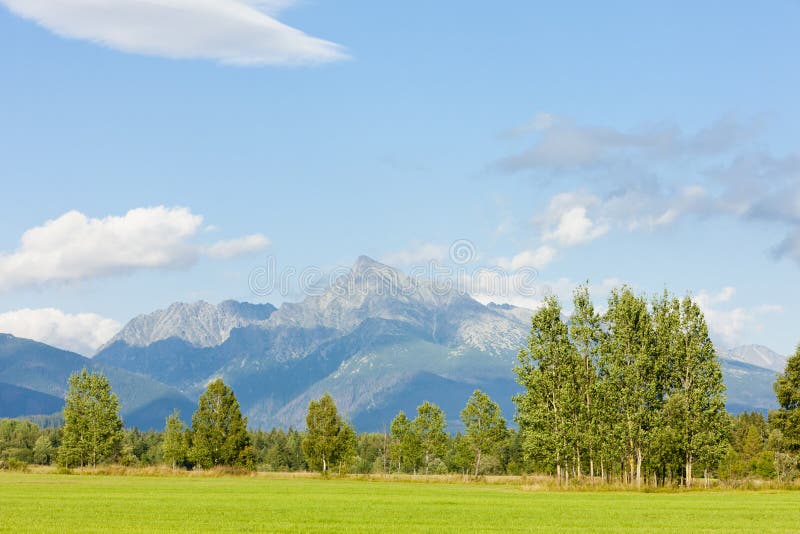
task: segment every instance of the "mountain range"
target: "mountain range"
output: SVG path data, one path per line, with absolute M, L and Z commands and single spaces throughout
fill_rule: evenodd
M 84 366 L 105 371 L 121 400 L 126 425 L 160 429 L 167 414 L 176 406 L 188 420 L 197 398 L 211 380 L 220 377 L 233 388 L 252 427 L 303 427 L 308 402 L 328 391 L 336 400 L 339 407 L 361 431 L 383 430 L 400 409 L 412 414 L 423 399 L 438 403 L 446 411 L 451 428 L 459 428 L 458 414 L 472 391 L 478 387 L 497 400 L 509 420 L 513 415 L 512 396 L 519 391 L 512 371 L 519 348 L 525 343 L 532 311 L 505 304 L 483 304 L 466 295 L 402 273 L 367 257 L 360 257 L 351 270 L 320 294 L 280 306 L 225 301 L 216 306 L 205 302 L 171 304 L 168 308 L 134 318 L 91 359 L 11 336 L 0 336 L 0 394 L 5 411 L 25 413 L 51 413 L 64 396 L 68 374 Z M 786 359 L 762 346 L 744 346 L 719 354 L 728 391 L 728 407 L 730 411 L 756 410 L 765 411 L 775 406 L 772 384 Z

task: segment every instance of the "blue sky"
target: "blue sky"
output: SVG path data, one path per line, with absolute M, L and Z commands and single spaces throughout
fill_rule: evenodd
M 249 285 L 250 274 L 272 256 L 280 269 L 350 265 L 363 253 L 407 269 L 434 259 L 447 264 L 451 242 L 468 239 L 477 253 L 469 267 L 536 268 L 538 294 L 487 295 L 474 286 L 475 297 L 533 306 L 550 290 L 567 299 L 574 285 L 588 278 L 600 303 L 611 285 L 626 282 L 642 292 L 691 292 L 704 308 L 718 344 L 761 343 L 788 354 L 799 340 L 800 208 L 800 64 L 800 3 L 795 1 L 749 2 L 409 2 L 221 0 L 209 3 L 175 0 L 110 2 L 104 11 L 80 0 L 0 0 L 0 173 L 3 215 L 0 230 L 0 328 L 88 353 L 127 319 L 177 301 L 237 299 L 277 303 L 298 298 L 298 292 L 255 295 Z

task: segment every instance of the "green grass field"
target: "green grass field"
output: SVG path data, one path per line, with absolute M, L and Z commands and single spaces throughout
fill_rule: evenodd
M 451 531 L 455 532 L 568 531 L 616 532 L 621 531 L 666 532 L 704 531 L 709 532 L 800 532 L 800 491 L 766 491 L 647 493 L 625 492 L 559 492 L 527 491 L 519 485 L 446 483 L 259 477 L 168 477 L 29 474 L 0 473 L 0 532 L 75 532 L 212 531 L 216 532 L 261 531 Z

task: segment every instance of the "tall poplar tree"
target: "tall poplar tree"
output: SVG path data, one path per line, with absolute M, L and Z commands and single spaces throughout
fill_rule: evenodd
M 682 417 L 677 421 L 680 438 L 680 450 L 684 459 L 686 485 L 691 486 L 694 464 L 700 460 L 707 468 L 718 463 L 725 451 L 724 443 L 729 433 L 729 421 L 725 408 L 726 395 L 721 368 L 704 316 L 698 305 L 687 296 L 680 302 L 680 337 L 672 371 L 669 398 L 680 405 Z
M 654 408 L 657 402 L 657 384 L 653 354 L 653 335 L 647 302 L 642 298 L 635 296 L 628 287 L 612 290 L 607 313 L 603 317 L 608 334 L 601 349 L 600 368 L 604 383 L 605 402 L 613 436 L 617 438 L 617 447 L 622 450 L 628 466 L 629 479 L 640 486 L 642 481 L 644 457 L 649 443 L 649 432 L 653 422 Z
M 514 397 L 517 408 L 517 417 L 523 442 L 523 449 L 527 458 L 555 466 L 558 479 L 567 472 L 564 468 L 574 453 L 577 425 L 575 415 L 580 404 L 580 395 L 576 385 L 579 366 L 576 353 L 570 341 L 567 325 L 561 320 L 561 305 L 556 297 L 550 295 L 532 318 L 532 325 L 526 348 L 522 349 L 518 356 L 519 363 L 515 368 L 518 383 L 524 388 L 524 392 Z
M 581 450 L 585 451 L 588 457 L 590 478 L 594 479 L 595 471 L 595 458 L 600 439 L 600 428 L 603 409 L 602 398 L 599 394 L 599 380 L 597 370 L 600 348 L 603 338 L 601 319 L 595 310 L 587 286 L 581 285 L 575 291 L 573 297 L 574 310 L 569 323 L 569 335 L 577 353 L 580 365 L 576 383 L 580 404 L 578 422 L 577 464 L 579 477 L 581 466 Z

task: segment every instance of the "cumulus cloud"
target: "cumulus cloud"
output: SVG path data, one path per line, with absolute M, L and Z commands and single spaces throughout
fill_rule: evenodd
M 600 199 L 595 196 L 581 192 L 565 192 L 553 197 L 543 215 L 536 218 L 543 230 L 543 240 L 548 241 L 554 241 L 563 247 L 571 247 L 591 241 L 607 233 L 609 229 L 608 223 L 592 220 L 588 215 L 588 210 L 598 204 Z
M 114 320 L 92 313 L 68 314 L 54 308 L 22 309 L 0 313 L 0 332 L 11 334 L 18 337 L 30 339 L 87 356 L 93 355 L 99 347 L 116 334 L 121 329 L 121 324 Z
M 702 291 L 692 298 L 704 314 L 712 336 L 728 347 L 739 345 L 746 339 L 749 333 L 761 331 L 761 318 L 765 315 L 783 311 L 783 306 L 771 304 L 760 305 L 750 308 L 731 305 L 736 292 L 735 287 L 727 286 L 715 293 Z
M 321 63 L 344 59 L 348 56 L 340 45 L 308 35 L 274 19 L 278 11 L 294 3 L 286 0 L 259 1 L 255 0 L 0 0 L 11 11 L 21 17 L 31 20 L 58 35 L 102 44 L 124 52 L 181 59 L 209 59 L 236 65 L 273 65 Z
M 229 240 L 218 241 L 206 249 L 206 253 L 209 257 L 219 259 L 226 259 L 238 256 L 249 254 L 263 250 L 270 245 L 270 241 L 262 234 L 254 234 L 245 237 Z
M 188 208 L 159 206 L 133 209 L 124 215 L 93 218 L 77 211 L 72 211 L 27 231 L 22 235 L 19 248 L 13 252 L 0 254 L 0 292 L 50 283 L 77 281 L 154 268 L 184 268 L 190 266 L 204 253 L 214 257 L 226 257 L 264 247 L 268 244 L 265 237 L 257 235 L 204 247 L 193 244 L 192 240 L 202 225 L 203 217 L 192 213 Z

